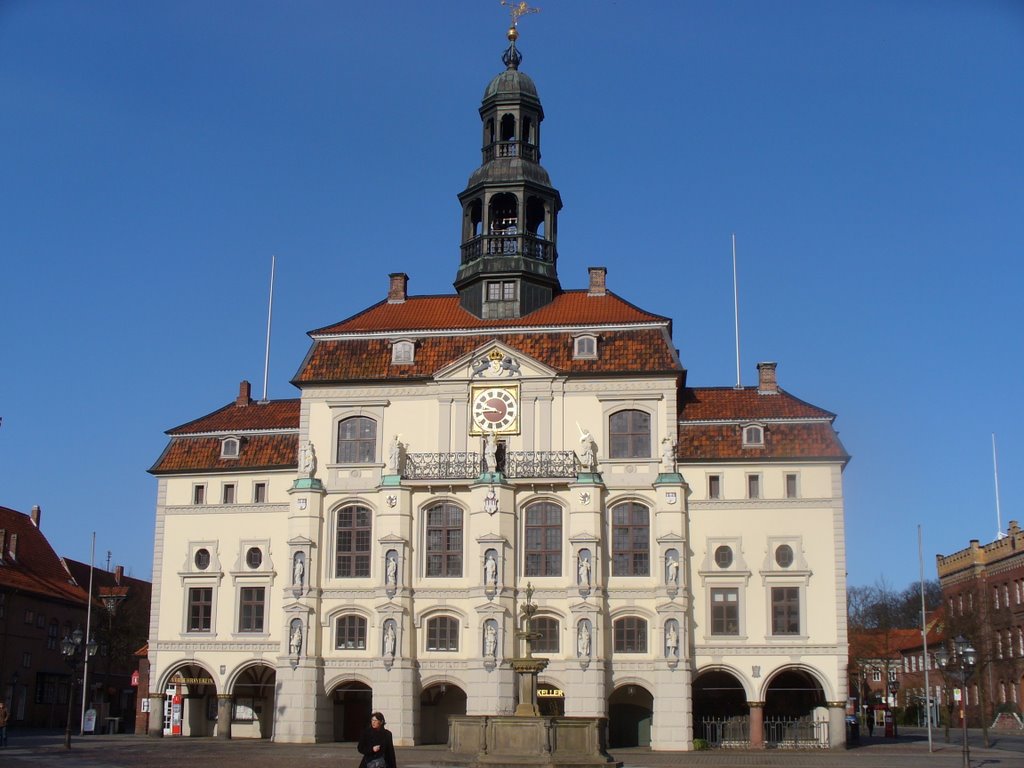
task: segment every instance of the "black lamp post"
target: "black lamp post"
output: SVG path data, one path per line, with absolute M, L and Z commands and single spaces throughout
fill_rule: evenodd
M 888 690 L 892 696 L 893 702 L 892 712 L 893 734 L 894 738 L 898 737 L 897 719 L 895 710 L 898 706 L 898 693 L 900 686 L 898 679 L 892 678 L 888 684 Z
M 71 721 L 73 706 L 73 695 L 80 668 L 84 665 L 86 656 L 94 656 L 97 649 L 97 644 L 93 638 L 83 645 L 84 633 L 79 626 L 71 635 L 66 635 L 61 642 L 61 652 L 72 673 L 68 695 L 68 707 L 64 745 L 66 749 L 71 749 Z
M 970 762 L 967 721 L 967 681 L 973 670 L 977 659 L 975 650 L 963 635 L 959 635 L 953 641 L 953 651 L 952 655 L 942 646 L 936 653 L 936 661 L 945 674 L 947 670 L 955 673 L 961 685 L 961 695 L 963 736 L 962 759 L 963 768 L 969 768 Z

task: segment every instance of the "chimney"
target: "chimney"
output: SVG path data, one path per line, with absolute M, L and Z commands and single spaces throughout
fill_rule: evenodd
M 123 572 L 124 570 L 122 565 L 116 565 L 114 575 L 114 580 L 116 585 L 120 586 L 123 576 Z
M 404 303 L 407 297 L 408 275 L 404 273 L 392 273 L 389 275 L 390 281 L 388 295 L 388 303 Z
M 773 362 L 762 362 L 757 364 L 759 376 L 758 394 L 778 394 L 779 390 L 778 386 L 776 373 L 777 363 Z
M 238 406 L 247 406 L 252 404 L 251 393 L 251 387 L 250 382 L 243 380 L 240 382 L 239 393 L 235 404 Z
M 41 508 L 37 505 L 33 505 L 31 509 L 30 516 L 33 523 L 37 529 L 40 528 L 41 514 Z
M 0 528 L 0 561 L 2 561 L 6 555 L 6 529 Z
M 12 560 L 17 560 L 17 552 L 18 534 L 12 532 L 10 536 L 9 552 Z
M 588 269 L 589 275 L 589 281 L 588 296 L 604 296 L 607 292 L 606 282 L 607 268 L 603 267 L 591 267 Z

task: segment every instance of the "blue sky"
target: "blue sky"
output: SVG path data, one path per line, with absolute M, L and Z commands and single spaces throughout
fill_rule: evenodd
M 735 384 L 730 236 L 735 231 L 739 257 L 743 383 L 754 384 L 757 360 L 776 360 L 783 389 L 838 414 L 836 426 L 853 459 L 845 474 L 849 583 L 904 585 L 917 578 L 917 524 L 923 524 L 926 574 L 934 577 L 934 556 L 996 535 L 991 433 L 997 433 L 1003 523 L 1024 518 L 1021 293 L 1024 250 L 1024 4 L 1016 0 L 618 2 L 551 0 L 521 22 L 520 48 L 544 103 L 543 162 L 566 203 L 559 220 L 560 278 L 565 288 L 584 287 L 588 265 L 606 265 L 610 289 L 646 309 L 674 317 L 674 336 L 693 386 Z M 507 16 L 496 0 L 417 3 L 3 0 L 0 4 L 0 351 L 0 504 L 24 511 L 41 504 L 44 531 L 60 553 L 87 561 L 91 531 L 97 531 L 97 556 L 150 578 L 156 481 L 145 472 L 165 446 L 164 431 L 233 400 L 243 377 L 261 391 L 270 257 L 278 257 L 269 395 L 297 396 L 289 382 L 308 347 L 306 331 L 338 321 L 385 296 L 388 272 L 407 271 L 412 294 L 450 293 L 458 261 L 460 213 L 456 197 L 480 159 L 479 102 L 488 80 L 500 71 Z

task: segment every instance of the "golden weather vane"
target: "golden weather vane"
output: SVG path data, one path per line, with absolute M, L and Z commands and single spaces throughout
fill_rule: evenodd
M 501 5 L 510 9 L 510 14 L 512 22 L 512 29 L 517 27 L 519 18 L 525 15 L 535 13 L 539 13 L 541 9 L 538 7 L 530 7 L 528 3 L 523 0 L 516 2 L 513 0 L 501 0 Z

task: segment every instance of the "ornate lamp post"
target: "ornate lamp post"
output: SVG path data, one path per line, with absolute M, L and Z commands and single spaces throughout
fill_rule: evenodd
M 891 717 L 892 715 L 893 736 L 894 738 L 898 737 L 898 731 L 896 714 L 895 710 L 898 706 L 898 693 L 900 686 L 900 681 L 894 678 L 889 681 L 888 685 L 888 689 L 892 697 L 893 703 Z
M 84 633 L 79 626 L 71 635 L 66 635 L 61 642 L 61 652 L 72 673 L 68 696 L 68 707 L 64 745 L 66 749 L 71 749 L 71 719 L 74 699 L 73 695 L 79 671 L 84 664 L 86 656 L 94 656 L 98 647 L 95 640 L 91 639 L 83 645 Z M 83 689 L 83 697 L 85 693 Z
M 936 661 L 945 674 L 947 670 L 956 674 L 961 686 L 961 696 L 963 735 L 962 760 L 963 768 L 969 768 L 970 763 L 966 707 L 967 703 L 967 681 L 973 670 L 977 659 L 975 650 L 963 635 L 959 635 L 953 641 L 953 651 L 952 655 L 942 646 L 936 653 Z

